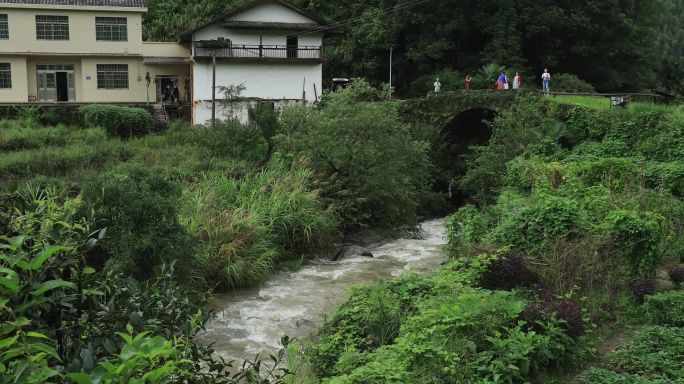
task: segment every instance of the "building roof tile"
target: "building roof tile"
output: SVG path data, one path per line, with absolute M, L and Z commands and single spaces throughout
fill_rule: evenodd
M 0 0 L 0 4 L 14 4 L 37 5 L 51 5 L 74 6 L 82 6 L 127 7 L 135 7 L 146 8 L 147 4 L 145 0 Z

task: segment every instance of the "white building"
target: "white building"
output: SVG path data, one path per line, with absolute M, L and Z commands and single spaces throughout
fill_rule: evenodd
M 277 105 L 299 101 L 312 101 L 322 94 L 322 87 L 323 35 L 341 33 L 342 29 L 306 11 L 281 0 L 257 0 L 225 14 L 180 36 L 180 44 L 190 43 L 192 51 L 192 85 L 193 123 L 206 124 L 212 120 L 212 86 L 214 79 L 216 87 L 241 85 L 245 87 L 240 96 L 252 101 L 270 101 Z M 227 111 L 221 109 L 218 102 L 214 114 L 217 119 L 232 117 L 247 121 L 244 105 L 233 109 L 233 116 L 226 116 Z M 224 97 L 217 88 L 215 95 L 216 100 Z

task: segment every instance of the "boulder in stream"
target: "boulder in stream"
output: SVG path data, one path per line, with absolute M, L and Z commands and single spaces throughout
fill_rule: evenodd
M 331 260 L 336 261 L 352 256 L 374 257 L 371 251 L 366 248 L 360 246 L 354 245 L 348 245 L 342 247 Z

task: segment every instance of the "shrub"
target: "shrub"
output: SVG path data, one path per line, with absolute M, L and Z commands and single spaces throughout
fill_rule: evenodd
M 98 212 L 101 228 L 107 227 L 107 238 L 101 242 L 101 248 L 89 254 L 90 262 L 100 268 L 108 261 L 112 263 L 119 262 L 124 270 L 140 278 L 152 276 L 154 266 L 177 260 L 177 273 L 182 275 L 187 273 L 192 263 L 194 252 L 194 242 L 178 221 L 178 212 L 181 194 L 181 186 L 167 180 L 158 171 L 136 164 L 125 164 L 89 182 L 84 187 L 82 197 L 84 204 L 100 203 Z
M 644 278 L 635 281 L 630 284 L 630 290 L 637 303 L 643 304 L 646 296 L 656 294 L 657 290 L 657 286 L 655 280 L 651 278 Z
M 676 290 L 652 295 L 645 298 L 644 307 L 646 315 L 652 323 L 660 325 L 666 325 L 680 327 L 684 327 L 684 291 Z
M 650 275 L 654 273 L 659 264 L 662 252 L 659 248 L 662 235 L 662 223 L 665 219 L 658 214 L 650 212 L 639 212 L 627 210 L 617 210 L 610 213 L 605 221 L 608 231 L 612 235 L 614 244 L 627 258 L 630 269 L 634 275 Z
M 520 319 L 525 321 L 528 328 L 543 334 L 544 330 L 540 325 L 540 321 L 547 321 L 552 318 L 562 320 L 561 326 L 565 331 L 568 336 L 575 340 L 585 333 L 586 329 L 586 324 L 581 306 L 575 301 L 568 297 L 546 297 L 539 303 L 529 303 L 521 313 Z
M 593 86 L 587 82 L 582 80 L 575 75 L 561 73 L 553 75 L 552 80 L 552 86 L 555 91 L 563 91 L 583 93 L 595 93 L 595 90 Z
M 460 252 L 462 252 L 470 245 L 480 241 L 487 232 L 488 229 L 486 220 L 482 216 L 482 215 L 476 207 L 470 204 L 466 204 L 460 208 L 456 213 L 450 216 L 445 220 L 444 224 L 447 234 L 447 246 L 445 250 L 447 257 L 458 257 Z
M 668 275 L 671 281 L 675 286 L 675 287 L 679 288 L 682 282 L 684 282 L 684 267 L 682 266 L 677 266 L 670 268 L 668 271 Z
M 532 254 L 544 251 L 556 239 L 568 237 L 571 233 L 581 229 L 583 225 L 579 211 L 578 202 L 574 199 L 562 196 L 540 195 L 533 201 L 517 207 L 508 216 L 502 220 L 500 225 L 491 232 L 490 237 L 499 245 L 504 246 L 511 245 L 513 249 L 525 251 Z
M 481 276 L 480 285 L 484 288 L 494 290 L 510 290 L 523 284 L 528 273 L 524 263 L 524 255 L 515 251 L 508 251 L 502 254 L 495 254 L 486 269 Z
M 223 157 L 256 161 L 263 160 L 263 154 L 259 153 L 259 144 L 266 145 L 261 136 L 260 130 L 254 125 L 244 125 L 234 118 L 229 120 L 219 121 L 210 127 L 197 127 L 191 128 L 199 131 L 199 143 L 208 150 L 209 154 L 216 157 Z
M 151 132 L 154 126 L 154 120 L 151 114 L 147 110 L 140 108 L 127 107 L 103 104 L 91 104 L 80 107 L 79 111 L 83 116 L 85 124 L 90 127 L 104 127 L 109 137 L 130 138 L 133 136 L 140 136 Z

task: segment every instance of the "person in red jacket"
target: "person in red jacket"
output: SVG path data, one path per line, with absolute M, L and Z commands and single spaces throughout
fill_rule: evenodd
M 465 80 L 465 89 L 468 90 L 470 89 L 470 82 L 472 78 L 468 75 L 466 75 Z
M 522 79 L 518 72 L 517 71 L 513 80 L 513 89 L 519 89 L 521 84 Z

